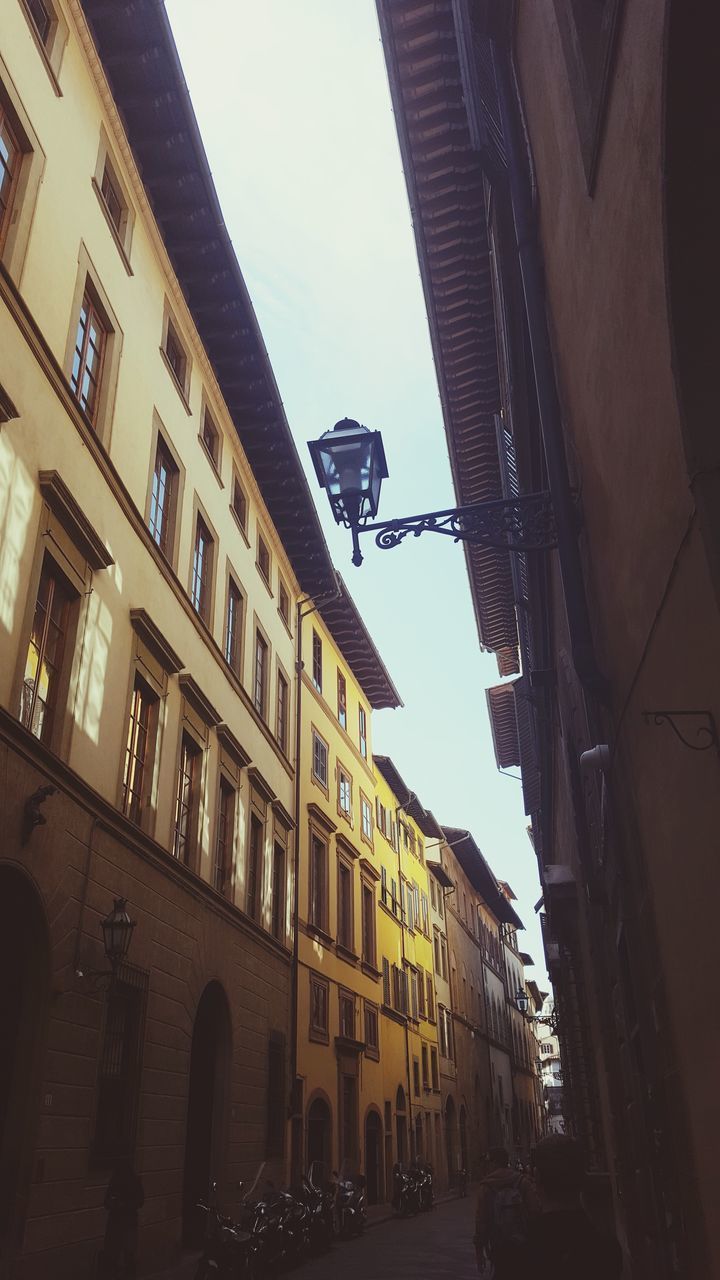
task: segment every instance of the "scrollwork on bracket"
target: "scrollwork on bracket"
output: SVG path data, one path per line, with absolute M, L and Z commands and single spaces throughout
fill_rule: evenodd
M 439 533 L 460 541 L 516 552 L 525 552 L 551 549 L 557 546 L 557 531 L 553 507 L 549 493 L 544 492 L 511 499 L 493 500 L 472 505 L 383 522 L 372 523 L 360 528 L 359 532 L 375 532 L 377 546 L 381 549 L 395 548 L 408 536 L 418 537 L 425 532 Z
M 713 748 L 720 754 L 720 742 L 714 717 L 710 710 L 657 710 L 642 712 L 645 723 L 657 726 L 668 724 L 679 741 L 687 748 L 696 752 L 704 752 Z M 683 719 L 705 722 L 696 725 L 693 736 L 695 741 L 689 740 L 681 731 L 676 721 Z

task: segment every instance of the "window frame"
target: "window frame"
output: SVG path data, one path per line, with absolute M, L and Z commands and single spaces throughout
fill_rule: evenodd
M 177 560 L 177 550 L 179 538 L 179 519 L 184 481 L 184 472 L 174 448 L 161 421 L 155 414 L 153 422 L 153 432 L 149 484 L 146 505 L 145 525 L 156 548 L 171 567 L 175 567 Z M 167 531 L 164 541 L 158 541 L 153 530 L 153 503 L 157 505 L 155 497 L 155 480 L 157 475 L 158 457 L 162 453 L 170 464 L 168 471 L 172 481 L 169 502 L 167 506 L 167 519 L 162 522 Z
M 143 830 L 147 829 L 147 810 L 152 800 L 155 762 L 160 704 L 160 697 L 137 669 L 133 678 L 129 712 L 125 720 L 127 727 L 127 738 L 124 755 L 121 800 L 122 813 Z M 141 773 L 139 793 L 137 799 L 137 810 L 134 814 L 132 802 L 128 802 L 128 797 L 136 793 L 134 788 L 130 786 L 128 776 L 130 759 L 137 760 L 137 755 L 131 752 L 131 742 L 134 737 L 133 726 L 135 719 L 135 706 L 138 693 L 145 699 L 148 709 L 145 730 L 145 749 L 140 766 Z
M 369 798 L 360 788 L 360 830 L 361 838 L 371 849 L 375 846 L 373 838 L 374 834 L 373 808 Z M 369 830 L 366 830 L 365 818 L 367 815 Z
M 269 540 L 263 533 L 258 522 L 256 536 L 256 567 L 261 579 L 272 596 L 272 588 L 272 555 Z M 264 570 L 262 562 L 265 555 L 267 558 L 267 572 Z
M 364 875 L 361 879 L 361 958 L 363 963 L 374 969 L 376 965 L 377 951 L 376 902 L 374 886 Z
M 313 724 L 311 726 L 311 778 L 314 784 L 318 786 L 324 793 L 329 800 L 330 747 L 328 743 Z M 324 779 L 315 771 L 316 757 L 316 752 L 315 748 L 316 742 L 324 748 L 325 764 L 325 775 Z
M 262 923 L 264 871 L 267 815 L 260 812 L 259 807 L 251 803 L 248 816 L 248 835 L 246 846 L 245 878 L 243 900 L 243 908 L 246 915 L 258 925 Z
M 346 987 L 338 986 L 338 1019 L 339 1037 L 355 1041 L 357 1030 L 357 1000 L 356 993 Z M 350 1019 L 350 1034 L 348 1034 L 347 1025 L 344 1014 L 348 1009 L 351 1010 Z
M 227 665 L 239 681 L 243 683 L 245 645 L 245 635 L 247 616 L 247 596 L 240 583 L 238 576 L 228 562 L 226 570 L 226 582 L 223 633 L 223 656 Z M 230 650 L 231 624 L 231 615 L 230 610 L 231 600 L 239 600 L 240 610 L 239 626 L 233 627 L 234 647 Z
M 349 860 L 342 855 L 338 853 L 336 871 L 336 946 L 349 953 L 354 954 L 355 942 L 355 902 L 354 869 Z M 341 885 L 346 887 L 341 891 Z
M 46 156 L 22 102 L 16 91 L 13 78 L 4 60 L 0 54 L 0 111 L 6 118 L 20 153 L 17 170 L 8 200 L 7 211 L 0 237 L 0 259 L 16 284 L 20 282 L 39 190 L 45 166 Z M 34 35 L 34 28 L 21 1 L 21 7 Z
M 160 348 L 160 355 L 171 378 L 171 382 L 180 396 L 187 414 L 191 414 L 189 400 L 192 370 L 192 359 L 189 345 L 182 335 L 182 330 L 174 312 L 166 298 L 164 306 Z M 176 369 L 168 349 L 169 341 L 177 346 L 180 356 L 180 370 Z
M 339 815 L 343 818 L 352 826 L 353 824 L 353 780 L 351 775 L 339 761 L 336 767 L 337 781 L 337 810 Z M 347 795 L 348 803 L 348 809 L 344 808 L 342 802 L 344 795 Z
M 122 178 L 120 169 L 112 150 L 109 135 L 101 124 L 99 145 L 95 169 L 91 182 L 102 213 L 128 275 L 133 275 L 130 257 L 135 218 L 134 206 L 129 194 L 129 187 Z M 120 207 L 120 216 L 116 223 L 104 189 L 106 174 L 109 175 L 110 185 L 113 189 Z
M 312 673 L 311 675 L 312 683 L 317 692 L 322 694 L 323 663 L 323 653 L 322 638 L 314 627 L 312 630 Z
M 224 487 L 221 477 L 223 436 L 215 414 L 210 407 L 203 391 L 201 404 L 200 427 L 198 434 L 198 440 L 201 448 L 211 466 L 213 472 L 221 487 Z M 206 440 L 206 432 L 214 442 L 214 452 Z
M 276 941 L 284 943 L 286 938 L 287 876 L 287 867 L 288 855 L 287 840 L 283 841 L 280 837 L 277 827 L 274 828 L 272 846 L 271 873 L 270 932 Z M 278 879 L 277 868 L 280 859 L 282 863 L 282 875 Z
M 308 1030 L 309 1040 L 329 1045 L 329 1010 L 330 984 L 329 979 L 313 970 L 309 970 L 309 989 Z M 313 989 L 322 991 L 324 996 L 324 1023 L 318 1023 L 314 1022 L 315 1011 L 313 993 Z
M 267 725 L 267 715 L 270 704 L 270 680 L 272 653 L 270 641 L 264 629 L 255 615 L 254 620 L 254 635 L 251 695 L 253 707 L 263 723 Z M 259 682 L 258 653 L 264 648 L 265 655 Z M 258 695 L 260 691 L 260 705 L 258 705 Z
M 78 255 L 78 270 L 70 314 L 70 323 L 67 337 L 64 368 L 70 394 L 83 420 L 108 450 L 110 446 L 113 415 L 123 340 L 123 333 L 86 249 L 82 242 Z M 96 404 L 92 418 L 85 412 L 72 386 L 74 375 L 74 366 L 81 307 L 86 295 L 90 297 L 96 312 L 104 325 L 105 335 L 102 365 L 98 379 Z
M 580 149 L 588 193 L 593 194 L 611 86 L 620 21 L 624 0 L 605 0 L 605 9 L 600 18 L 596 67 L 592 69 L 585 55 L 583 39 L 577 21 L 575 7 L 576 0 L 554 0 L 554 8 L 567 70 Z
M 173 822 L 170 852 L 177 861 L 194 870 L 198 861 L 203 783 L 204 748 L 186 726 L 182 726 L 175 777 L 175 795 L 173 807 Z M 182 779 L 189 777 L 183 770 L 186 755 L 194 762 L 189 784 L 190 790 L 190 800 L 186 807 L 188 816 L 186 831 L 181 837 L 180 831 L 180 808 L 184 803 L 182 795 Z
M 194 532 L 191 550 L 189 586 L 188 593 L 191 605 L 196 615 L 211 632 L 213 628 L 216 559 L 218 547 L 218 541 L 216 533 L 209 521 L 205 510 L 196 499 L 193 512 L 194 516 L 193 526 Z M 196 580 L 198 576 L 197 562 L 198 552 L 198 541 L 201 524 L 207 536 L 208 553 L 203 555 L 200 577 L 200 593 L 196 599 Z
M 347 681 L 343 672 L 338 667 L 337 674 L 337 715 L 338 723 L 343 730 L 347 731 Z
M 366 760 L 368 759 L 367 722 L 367 712 L 363 705 L 359 703 L 358 714 L 359 746 L 361 756 Z
M 63 568 L 43 539 L 39 549 L 39 562 L 33 575 L 34 589 L 28 593 L 25 623 L 23 631 L 24 640 L 18 655 L 20 679 L 16 705 L 19 705 L 18 719 L 25 729 L 52 751 L 59 753 L 61 745 L 67 741 L 69 691 L 75 674 L 76 658 L 76 645 L 83 599 L 79 585 Z M 46 570 L 52 582 L 59 582 L 66 597 L 61 655 L 57 667 L 57 676 L 47 730 L 37 734 L 30 728 L 37 700 L 37 680 L 33 688 L 28 717 L 22 713 L 30 650 L 43 580 Z M 50 621 L 46 613 L 36 667 L 39 671 L 46 651 L 46 640 Z M 53 585 L 52 596 L 53 601 L 56 589 Z
M 365 1056 L 374 1061 L 380 1061 L 380 1018 L 377 1004 L 364 998 L 363 1003 L 363 1027 L 365 1050 Z M 368 1034 L 368 1015 L 370 1015 L 370 1020 L 374 1021 L 375 1037 L 373 1041 Z
M 276 696 L 275 700 L 276 710 L 275 738 L 280 749 L 286 757 L 288 753 L 290 714 L 291 710 L 290 699 L 290 680 L 281 663 L 278 662 L 276 676 Z M 284 719 L 281 724 L 281 691 L 284 686 L 285 691 L 284 710 Z
M 235 878 L 235 864 L 237 840 L 238 789 L 235 782 L 221 769 L 219 773 L 216 804 L 216 813 L 213 849 L 212 883 L 214 890 L 230 901 L 234 900 Z M 223 822 L 223 797 L 231 796 L 229 813 Z M 219 849 L 222 835 L 224 835 L 223 856 L 219 857 Z M 222 872 L 222 883 L 218 884 L 218 871 Z
M 328 890 L 329 872 L 329 846 L 327 838 L 311 825 L 309 836 L 308 911 L 307 918 L 308 927 L 327 935 L 329 914 L 329 894 Z M 318 890 L 318 867 L 320 867 L 320 882 Z M 315 856 L 318 850 L 321 856 Z
M 290 591 L 285 580 L 279 570 L 278 573 L 278 613 L 289 635 L 292 637 L 291 616 L 292 603 Z M 283 600 L 286 601 L 287 608 L 283 610 Z
M 247 546 L 249 546 L 248 532 L 249 504 L 246 488 L 239 475 L 237 467 L 233 464 L 232 475 L 232 484 L 229 505 L 230 511 Z M 241 495 L 244 512 L 244 519 L 235 505 L 236 493 Z

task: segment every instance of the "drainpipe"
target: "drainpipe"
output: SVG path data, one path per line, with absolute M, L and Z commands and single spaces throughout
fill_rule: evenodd
M 290 1163 L 290 1182 L 299 1173 L 300 1145 L 295 1139 L 295 1121 L 301 1113 L 297 1075 L 299 1051 L 298 1033 L 299 965 L 299 923 L 301 806 L 302 673 L 304 668 L 302 653 L 302 624 L 304 619 L 327 603 L 340 597 L 341 586 L 338 580 L 335 592 L 320 596 L 314 601 L 308 596 L 301 597 L 296 604 L 296 663 L 295 746 L 294 812 L 295 832 L 293 859 L 293 892 L 292 925 L 293 948 L 291 974 L 290 1033 L 290 1090 L 289 1109 L 291 1124 Z M 302 607 L 309 604 L 309 608 Z
M 574 666 L 580 681 L 591 692 L 603 700 L 607 699 L 607 681 L 597 666 L 578 540 L 578 519 L 569 479 L 562 426 L 562 417 L 548 324 L 543 262 L 528 166 L 527 146 L 520 121 L 520 106 L 509 51 L 493 40 L 499 107 L 508 168 L 508 182 L 517 254 L 524 297 L 537 400 L 548 478 L 558 533 L 558 553 Z

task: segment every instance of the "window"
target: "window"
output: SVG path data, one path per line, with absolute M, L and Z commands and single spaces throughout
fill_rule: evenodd
M 413 912 L 414 928 L 421 928 L 420 907 L 420 891 L 417 883 L 413 882 L 412 890 Z
M 552 1043 L 546 1042 L 541 1044 L 541 1050 L 543 1054 L 551 1054 L 553 1051 L 553 1047 Z
M 105 1014 L 97 1080 L 97 1103 L 93 1149 L 96 1156 L 109 1157 L 125 1157 L 134 1145 L 140 1086 L 144 1022 L 148 982 L 147 975 L 122 964 L 106 994 Z
M 595 0 L 591 5 L 585 0 L 555 0 L 555 9 L 567 65 L 584 165 L 588 184 L 592 182 L 599 144 L 599 138 L 608 88 L 610 68 L 621 0 Z
M 4 108 L 0 101 L 0 251 L 3 247 L 12 215 L 13 203 L 22 160 L 22 151 L 15 133 L 10 124 Z
M 51 740 L 58 703 L 59 692 L 64 673 L 64 662 L 70 622 L 71 605 L 76 596 L 69 583 L 50 557 L 46 555 L 43 562 L 28 648 L 21 696 L 20 721 L 34 736 L 47 743 Z
M 327 980 L 311 972 L 310 977 L 310 1039 L 320 1039 L 327 1042 L 329 1033 L 328 1020 L 328 1003 L 329 985 Z
M 437 909 L 436 890 L 434 877 L 430 876 L 430 894 L 431 902 L 433 909 Z
M 352 784 L 349 775 L 338 765 L 338 805 L 340 812 L 348 818 L 350 818 L 352 809 Z
M 318 692 L 322 692 L 322 642 L 320 637 L 317 632 L 313 629 L 312 648 L 312 678 L 313 684 Z
M 102 198 L 109 218 L 118 235 L 121 235 L 123 222 L 126 212 L 125 206 L 120 187 L 109 163 L 106 158 L 103 170 L 100 187 Z
M 418 1011 L 420 1018 L 426 1018 L 425 982 L 425 975 L 423 970 L 419 969 L 418 973 L 417 988 Z
M 247 530 L 247 499 L 244 491 L 237 476 L 234 474 L 231 505 L 231 509 L 239 525 L 245 534 Z
M 70 383 L 73 394 L 93 425 L 97 418 L 100 381 L 108 332 L 106 323 L 86 290 L 82 300 L 75 342 Z
M 41 40 L 42 46 L 47 46 L 52 31 L 53 21 L 52 12 L 42 0 L 24 0 L 25 7 Z
M 283 1155 L 286 1109 L 285 1048 L 285 1036 L 278 1032 L 271 1032 L 268 1043 L 267 1076 L 267 1111 L 266 1134 L 266 1155 L 271 1156 L 279 1156 Z
M 441 938 L 441 958 L 442 966 L 441 975 L 443 979 L 447 980 L 448 973 L 447 947 L 444 938 Z
M 447 1049 L 446 1030 L 444 1012 L 443 1008 L 439 1006 L 438 1013 L 438 1036 L 441 1056 L 448 1057 Z
M 352 950 L 353 944 L 353 880 L 352 869 L 342 859 L 338 863 L 337 888 L 337 943 L 348 950 Z
M 201 751 L 195 740 L 184 732 L 182 736 L 176 795 L 173 847 L 173 856 L 188 866 L 191 862 L 194 854 L 198 827 Z
M 141 826 L 144 805 L 149 798 L 152 746 L 152 738 L 154 727 L 154 716 L 157 700 L 140 677 L 136 676 L 132 695 L 124 766 L 122 804 L 123 812 L 134 822 Z
M 413 1019 L 417 1021 L 419 1014 L 418 983 L 418 974 L 412 969 L 409 976 L 410 980 L 409 984 L 411 1001 L 410 1002 L 410 1012 Z
M 390 967 L 388 958 L 383 957 L 382 962 L 383 1003 L 385 1006 L 390 1007 L 391 1003 Z
M 216 471 L 219 466 L 220 442 L 220 437 L 218 429 L 213 420 L 207 407 L 205 407 L 203 415 L 201 437 L 202 443 Z
M 438 887 L 437 897 L 438 899 L 438 913 L 441 919 L 445 918 L 444 917 L 444 893 L 441 887 Z
M 191 603 L 198 614 L 207 624 L 209 617 L 210 607 L 213 555 L 213 540 L 203 518 L 198 514 L 197 519 L 193 558 L 191 589 Z
M 375 938 L 375 898 L 374 891 L 370 885 L 363 883 L 361 899 L 362 921 L 362 958 L 365 963 L 374 966 L 376 953 Z
M 235 808 L 235 788 L 222 776 L 220 783 L 213 882 L 216 890 L 226 896 L 230 896 L 232 887 L 232 872 Z
M 373 834 L 372 808 L 368 799 L 361 793 L 361 826 L 363 836 L 370 842 L 372 842 Z
M 263 823 L 255 813 L 251 813 L 250 817 L 246 885 L 246 913 L 252 920 L 259 920 L 261 898 L 263 859 L 264 829 Z
M 433 1021 L 435 1016 L 434 1005 L 434 988 L 432 976 L 430 973 L 426 973 L 426 986 L 427 1008 L 427 1016 L 430 1021 Z
M 428 938 L 430 935 L 429 912 L 428 898 L 426 893 L 423 891 L 421 897 L 422 901 L 422 931 Z
M 367 716 L 364 708 L 360 705 L 359 710 L 359 742 L 361 755 L 366 759 L 368 754 L 367 739 Z
M 328 748 L 326 743 L 315 730 L 312 730 L 312 770 L 313 776 L 326 790 L 328 782 Z
M 277 702 L 276 735 L 277 741 L 282 751 L 287 754 L 288 724 L 289 698 L 289 684 L 282 672 L 278 671 L 277 686 Z
M 272 909 L 271 930 L 274 937 L 282 941 L 285 935 L 285 848 L 276 840 L 273 849 L 272 880 Z
M 253 700 L 255 708 L 261 717 L 265 718 L 267 699 L 268 644 L 258 629 L 256 635 L 253 692 Z
M 453 1040 L 452 1013 L 447 1008 L 444 1011 L 447 1048 L 447 1056 L 452 1059 L 454 1057 Z
M 365 1001 L 364 1004 L 364 1017 L 365 1051 L 367 1056 L 376 1060 L 379 1060 L 379 1038 L 378 1011 L 376 1006 Z
M 338 721 L 340 725 L 343 729 L 347 729 L 347 692 L 346 679 L 343 673 L 338 671 L 337 677 Z
M 420 1085 L 420 1067 L 419 1060 L 414 1057 L 413 1060 L 413 1093 L 415 1097 L 419 1097 L 421 1092 Z
M 322 931 L 326 928 L 327 914 L 327 845 L 314 832 L 311 837 L 309 919 L 309 923 Z
M 387 869 L 383 865 L 381 868 L 381 902 L 385 905 L 387 905 L 389 894 L 388 886 Z
M 430 1085 L 428 1052 L 428 1048 L 424 1043 L 421 1048 L 422 1070 L 422 1082 L 424 1090 L 429 1089 Z
M 158 435 L 151 490 L 150 508 L 148 524 L 152 538 L 165 556 L 170 558 L 172 552 L 178 484 L 178 469 L 161 435 Z
M 398 896 L 396 880 L 392 879 L 391 882 L 391 906 L 393 914 L 396 916 L 400 916 L 400 904 Z
M 413 901 L 412 889 L 410 885 L 401 882 L 401 893 L 404 897 L 403 916 L 403 921 L 411 931 L 414 926 Z
M 278 611 L 285 625 L 290 629 L 290 601 L 287 588 L 281 577 L 278 576 Z
M 230 575 L 228 582 L 225 629 L 224 654 L 226 661 L 236 675 L 241 676 L 242 656 L 243 608 L 243 596 L 234 579 Z
M 438 1058 L 436 1047 L 431 1046 L 430 1054 L 431 1068 L 431 1078 L 433 1090 L 439 1090 L 439 1081 Z
M 164 348 L 163 348 L 167 361 L 181 391 L 184 397 L 185 392 L 187 369 L 187 356 L 173 322 L 168 317 Z
M 355 1039 L 355 998 L 351 993 L 341 990 L 339 993 L 339 1018 L 340 1036 L 350 1039 Z
M 393 1004 L 396 1010 L 401 1013 L 407 1015 L 408 1011 L 408 988 L 407 973 L 396 966 L 393 966 Z
M 269 587 L 270 584 L 271 570 L 270 550 L 262 536 L 258 531 L 257 560 L 257 567 L 263 579 Z

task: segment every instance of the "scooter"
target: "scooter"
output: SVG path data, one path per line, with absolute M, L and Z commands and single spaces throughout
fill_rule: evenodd
M 252 1276 L 251 1255 L 251 1236 L 228 1216 L 220 1213 L 215 1202 L 217 1183 L 212 1182 L 209 1203 L 198 1202 L 198 1207 L 207 1213 L 205 1244 L 195 1275 L 195 1280 L 240 1280 Z
M 361 1175 L 340 1177 L 333 1172 L 335 1183 L 335 1216 L 338 1227 L 338 1234 L 345 1239 L 355 1234 L 362 1234 L 366 1224 L 366 1216 L 365 1177 Z
M 418 1212 L 420 1208 L 420 1196 L 418 1180 L 413 1172 L 404 1170 L 400 1164 L 396 1163 L 393 1170 L 393 1195 L 392 1204 L 397 1215 L 401 1217 L 409 1216 Z
M 428 1164 L 418 1164 L 417 1178 L 419 1201 L 419 1207 L 421 1212 L 428 1212 L 433 1208 L 434 1200 L 434 1191 L 432 1167 Z

